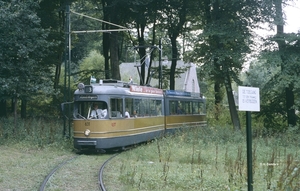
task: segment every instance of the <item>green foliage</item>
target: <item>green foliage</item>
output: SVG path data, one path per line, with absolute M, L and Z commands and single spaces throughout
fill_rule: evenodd
M 143 145 L 130 151 L 123 153 L 119 159 L 112 164 L 114 166 L 113 171 L 120 170 L 119 180 L 123 185 L 131 190 L 200 190 L 243 190 L 247 188 L 247 175 L 246 146 L 245 131 L 237 132 L 227 127 L 198 127 L 193 129 L 184 129 L 174 135 L 170 135 L 156 140 L 150 144 Z M 258 137 L 253 140 L 253 170 L 254 190 L 267 190 L 269 187 L 283 190 L 288 187 L 296 190 L 300 188 L 298 183 L 300 179 L 298 157 L 299 136 L 288 132 L 285 134 L 279 134 L 275 137 L 270 136 L 266 137 Z M 286 140 L 286 136 L 292 136 L 293 139 Z
M 40 20 L 36 13 L 36 9 L 38 8 L 38 4 L 34 1 L 25 1 L 27 2 L 14 1 L 8 2 L 0 1 L 0 18 L 2 21 L 0 24 L 0 45 L 1 49 L 0 58 L 1 67 L 0 71 L 1 99 L 13 98 L 20 97 L 24 99 L 31 96 L 32 94 L 36 94 L 40 91 L 47 93 L 52 93 L 51 72 L 50 74 L 51 65 L 45 65 L 43 58 L 49 53 L 47 49 L 53 45 L 53 43 L 47 41 L 48 31 L 42 28 L 40 24 Z
M 261 53 L 259 59 L 256 61 L 252 62 L 249 69 L 245 80 L 246 84 L 256 87 L 259 87 L 261 91 L 261 111 L 256 116 L 264 120 L 264 127 L 273 129 L 275 131 L 280 131 L 287 129 L 288 125 L 286 125 L 288 116 L 286 103 L 288 99 L 295 99 L 290 97 L 286 98 L 286 88 L 291 88 L 296 101 L 295 102 L 291 109 L 298 110 L 300 105 L 298 100 L 299 94 L 299 71 L 300 58 L 298 54 L 299 48 L 299 37 L 295 34 L 285 34 L 281 38 L 276 36 L 265 42 L 270 48 Z M 278 40 L 283 38 L 285 41 L 285 45 L 279 50 L 274 41 Z
M 8 118 L 0 118 L 0 144 L 11 144 L 18 143 L 22 142 L 23 145 L 27 145 L 31 148 L 41 148 L 46 147 L 49 145 L 56 145 L 60 148 L 72 148 L 72 141 L 68 140 L 63 137 L 63 129 L 62 120 L 58 119 L 51 118 L 45 119 L 40 118 L 40 119 L 35 118 L 24 120 L 15 120 L 10 117 Z
M 80 15 L 76 14 L 77 13 L 82 14 L 86 15 L 86 16 L 98 19 L 103 18 L 102 6 L 99 2 L 85 1 L 76 1 L 71 4 L 71 10 L 76 13 L 71 13 L 71 31 L 79 31 L 98 30 L 102 29 L 102 25 L 103 23 L 97 20 L 88 18 Z M 71 60 L 77 65 L 94 50 L 96 50 L 103 54 L 103 48 L 102 44 L 103 32 L 99 33 L 86 33 L 72 34 L 71 39 L 72 37 L 72 55 Z
M 86 57 L 81 61 L 79 70 L 80 74 L 79 81 L 83 82 L 87 82 L 87 79 L 90 79 L 90 76 L 93 76 L 97 78 L 98 79 L 105 79 L 105 78 L 104 59 L 102 55 L 97 51 L 96 50 L 92 50 L 87 57 Z

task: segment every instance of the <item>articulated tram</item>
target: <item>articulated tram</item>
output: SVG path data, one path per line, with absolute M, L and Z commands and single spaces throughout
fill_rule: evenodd
M 151 87 L 137 85 L 116 80 L 100 80 L 99 83 L 93 83 L 86 85 L 80 83 L 74 94 L 74 119 L 73 123 L 74 127 L 74 148 L 81 149 L 89 148 L 99 150 L 103 150 L 124 147 L 148 141 L 158 137 L 167 132 L 171 132 L 179 128 L 193 126 L 202 126 L 206 125 L 206 120 L 205 99 L 199 94 L 181 91 L 163 90 Z

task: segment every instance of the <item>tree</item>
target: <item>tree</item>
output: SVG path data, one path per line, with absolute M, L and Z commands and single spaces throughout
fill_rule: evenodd
M 0 1 L 0 17 L 2 22 L 0 24 L 0 45 L 1 49 L 0 57 L 1 69 L 0 67 L 1 100 L 13 99 L 14 107 L 14 115 L 16 120 L 17 114 L 18 99 L 26 101 L 31 97 L 41 92 L 46 92 L 50 93 L 52 91 L 51 78 L 51 66 L 48 65 L 42 60 L 47 56 L 49 48 L 53 44 L 46 40 L 49 32 L 41 27 L 40 20 L 36 13 L 38 6 L 36 2 L 32 0 L 24 2 L 22 1 L 14 0 L 10 2 Z
M 163 1 L 161 14 L 159 16 L 161 24 L 160 24 L 162 29 L 166 28 L 166 32 L 171 42 L 172 50 L 172 55 L 171 59 L 172 61 L 170 73 L 170 89 L 175 90 L 175 73 L 177 62 L 180 56 L 178 49 L 178 44 L 177 40 L 185 31 L 185 29 L 190 29 L 193 27 L 185 28 L 186 24 L 191 25 L 196 17 L 192 14 L 195 14 L 198 6 L 199 5 L 198 1 L 175 0 L 166 0 L 168 1 Z
M 80 82 L 84 82 L 85 84 L 89 83 L 90 77 L 93 76 L 97 79 L 105 79 L 104 63 L 104 59 L 103 57 L 98 51 L 94 50 L 90 52 L 88 56 L 83 59 L 80 64 L 80 68 L 78 74 L 79 74 L 78 81 Z
M 127 7 L 131 7 L 129 8 L 127 13 L 128 17 L 126 21 L 128 26 L 131 26 L 132 28 L 136 28 L 136 35 L 132 35 L 130 39 L 131 41 L 131 46 L 135 47 L 135 49 L 138 53 L 141 65 L 139 69 L 141 73 L 140 85 L 145 85 L 150 83 L 149 81 L 151 77 L 150 70 L 149 68 L 147 78 L 146 80 L 146 67 L 145 63 L 147 55 L 147 50 L 149 49 L 153 50 L 156 40 L 156 33 L 157 13 L 161 3 L 159 0 L 148 0 L 142 1 L 136 0 L 132 0 L 127 2 Z M 152 62 L 154 55 L 152 50 L 148 67 L 151 68 Z M 144 36 L 147 36 L 152 33 L 152 39 Z M 152 27 L 148 26 L 152 25 Z M 148 30 L 150 31 L 145 31 Z
M 204 63 L 205 70 L 214 78 L 215 100 L 215 105 L 217 109 L 222 101 L 222 93 L 221 89 L 224 85 L 228 101 L 232 122 L 235 130 L 240 129 L 240 123 L 232 92 L 232 82 L 233 80 L 239 84 L 243 84 L 239 79 L 239 74 L 243 66 L 247 53 L 250 53 L 250 46 L 252 43 L 251 37 L 252 37 L 251 30 L 259 25 L 260 23 L 268 20 L 270 16 L 269 12 L 270 8 L 265 2 L 255 1 L 241 1 L 233 0 L 227 1 L 215 0 L 217 1 L 204 0 L 202 3 L 202 9 L 200 10 L 203 14 L 202 21 L 203 29 L 203 33 L 200 34 L 198 42 L 195 47 L 194 55 L 194 60 Z M 218 116 L 217 112 L 216 119 Z
M 276 0 L 275 2 L 274 0 L 275 8 L 275 13 L 276 11 L 275 19 L 277 32 L 275 38 L 276 43 L 277 42 L 278 46 L 278 50 L 281 56 L 281 70 L 284 75 L 290 76 L 294 74 L 293 69 L 294 68 L 289 66 L 291 65 L 288 61 L 289 52 L 286 52 L 287 46 L 284 33 L 284 21 L 283 19 L 282 0 Z M 295 104 L 294 97 L 294 91 L 293 93 L 294 86 L 294 82 L 292 81 L 288 81 L 285 86 L 285 90 L 286 108 L 285 108 L 287 115 L 287 121 L 288 125 L 295 126 L 296 124 L 296 117 L 294 105 Z
M 284 23 L 282 5 L 284 1 L 278 0 L 273 3 L 275 8 L 274 23 L 276 26 L 276 34 L 266 39 L 264 46 L 267 47 L 260 55 L 260 60 L 263 64 L 259 69 L 261 74 L 263 70 L 262 67 L 267 68 L 267 72 L 268 76 L 264 77 L 264 83 L 259 84 L 262 90 L 261 96 L 262 102 L 262 107 L 261 112 L 257 116 L 264 117 L 265 127 L 275 130 L 284 130 L 288 126 L 295 126 L 297 122 L 296 109 L 299 109 L 299 102 L 295 101 L 298 96 L 299 82 L 299 56 L 299 34 L 288 34 L 284 33 Z M 249 71 L 249 77 L 253 83 L 256 73 L 259 73 L 260 72 Z

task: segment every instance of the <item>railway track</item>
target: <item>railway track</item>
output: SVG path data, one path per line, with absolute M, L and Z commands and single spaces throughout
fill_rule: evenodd
M 39 191 L 44 191 L 47 183 L 48 181 L 55 172 L 63 166 L 70 162 L 71 161 L 77 158 L 79 155 L 76 156 L 71 158 L 64 161 L 55 167 L 46 177 L 41 185 L 39 189 Z
M 70 158 L 62 162 L 55 167 L 53 169 L 45 178 L 41 185 L 39 189 L 39 191 L 44 191 L 49 180 L 57 171 L 67 164 L 79 157 L 81 155 L 77 155 L 77 156 Z M 103 172 L 105 167 L 109 162 L 110 161 L 120 153 L 115 153 L 117 154 L 114 154 L 109 158 L 103 162 L 98 172 L 98 182 L 99 190 L 106 191 L 105 185 L 103 181 Z
M 118 152 L 118 154 L 114 154 L 114 155 L 104 162 L 99 171 L 99 177 L 98 175 L 99 185 L 99 189 L 103 191 L 106 191 L 105 184 L 104 186 L 103 179 L 103 172 L 106 165 L 106 164 L 116 156 L 119 154 Z

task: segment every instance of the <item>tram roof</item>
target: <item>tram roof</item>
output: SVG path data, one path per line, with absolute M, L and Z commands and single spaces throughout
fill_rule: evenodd
M 182 91 L 174 90 L 166 90 L 164 91 L 161 89 L 156 88 L 147 86 L 140 86 L 136 84 L 132 83 L 127 83 L 122 81 L 109 79 L 107 80 L 100 80 L 99 83 L 94 82 L 89 85 L 85 85 L 82 83 L 78 84 L 78 88 L 75 92 L 75 95 L 92 95 L 90 94 L 99 95 L 126 95 L 147 96 L 153 96 L 158 97 L 163 96 L 164 93 L 167 97 L 186 98 L 202 98 L 202 95 L 199 93 L 194 93 Z
M 133 84 L 124 83 L 116 82 L 118 83 L 95 84 L 83 86 L 75 91 L 75 95 L 90 94 L 95 94 L 100 95 L 98 94 L 107 95 L 133 95 L 146 96 L 144 95 L 158 97 L 163 96 L 163 90 L 156 88 L 144 86 L 140 86 Z M 84 87 L 92 88 L 91 91 L 86 92 Z

